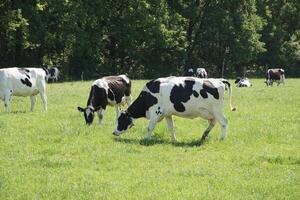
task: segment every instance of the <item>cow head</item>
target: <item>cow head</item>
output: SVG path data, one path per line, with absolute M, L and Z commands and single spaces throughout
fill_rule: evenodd
M 134 125 L 133 123 L 133 119 L 130 114 L 131 113 L 129 113 L 125 111 L 126 112 L 122 112 L 119 116 L 116 123 L 116 128 L 114 132 L 113 130 L 113 135 L 118 136 L 125 132 Z
M 77 107 L 77 108 L 79 111 L 84 113 L 84 117 L 87 125 L 91 125 L 94 119 L 94 115 L 95 109 L 93 107 L 89 106 L 85 108 Z

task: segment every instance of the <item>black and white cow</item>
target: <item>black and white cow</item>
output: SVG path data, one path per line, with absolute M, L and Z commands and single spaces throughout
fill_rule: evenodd
M 268 69 L 266 75 L 266 80 L 265 82 L 267 86 L 272 86 L 273 84 L 273 82 L 277 82 L 277 86 L 281 83 L 285 84 L 285 71 L 281 68 L 277 68 L 275 69 Z
M 191 77 L 167 77 L 165 78 L 161 78 L 148 82 L 137 98 L 118 118 L 116 127 L 112 134 L 117 136 L 128 130 L 133 124 L 133 120 L 144 117 L 150 120 L 146 139 L 149 139 L 156 124 L 166 117 L 167 124 L 171 134 L 172 143 L 176 141 L 173 125 L 172 115 L 189 118 L 201 117 L 208 120 L 209 125 L 202 136 L 201 141 L 205 139 L 217 121 L 221 124 L 222 135 L 221 138 L 224 139 L 226 135 L 227 121 L 223 114 L 223 108 L 225 88 L 226 84 L 229 88 L 229 99 L 232 112 L 236 109 L 231 106 L 231 87 L 229 82 L 224 79 L 202 79 Z
M 205 69 L 206 68 L 197 68 L 196 71 L 196 77 L 201 78 L 207 78 L 208 76 L 207 77 L 207 73 Z
M 49 67 L 51 68 L 47 68 L 48 73 L 47 78 L 48 79 L 52 79 L 52 83 L 54 81 L 58 81 L 59 74 L 60 72 L 58 68 L 56 67 Z
M 235 81 L 236 87 L 252 87 L 252 85 L 249 80 L 248 78 L 244 78 L 238 77 Z
M 36 100 L 36 96 L 39 92 L 44 105 L 44 109 L 47 110 L 46 82 L 46 76 L 48 72 L 41 68 L 5 68 L 0 70 L 0 99 L 3 99 L 5 102 L 5 108 L 8 113 L 10 109 L 10 96 L 30 96 L 31 100 L 31 111 L 33 111 L 35 104 Z
M 200 78 L 205 78 L 209 77 L 207 76 L 207 72 L 206 72 L 205 68 L 197 68 L 193 69 L 195 68 L 190 68 L 187 73 L 186 76 L 192 76 Z
M 105 110 L 107 105 L 115 106 L 116 110 L 116 117 L 118 117 L 120 112 L 120 106 L 125 103 L 129 106 L 131 102 L 131 82 L 129 78 L 125 75 L 118 76 L 110 76 L 104 77 L 93 82 L 90 92 L 86 108 L 77 107 L 79 111 L 84 113 L 84 117 L 87 125 L 92 124 L 94 117 L 94 112 L 98 112 L 99 122 L 100 126 L 102 121 L 103 115 L 103 111 Z

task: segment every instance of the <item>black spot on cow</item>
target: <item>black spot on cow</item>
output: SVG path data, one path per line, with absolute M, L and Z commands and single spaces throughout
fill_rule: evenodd
M 158 101 L 156 97 L 145 91 L 142 91 L 135 101 L 127 108 L 128 112 L 131 113 L 132 117 L 136 118 L 145 117 L 146 117 L 146 111 L 150 109 L 149 108 L 156 104 L 157 104 Z
M 18 68 L 19 74 L 20 72 L 23 76 L 24 74 L 29 80 L 30 78 L 29 72 L 30 74 L 30 72 L 31 71 L 25 68 Z
M 104 88 L 99 88 L 98 86 L 94 85 L 91 88 L 89 98 L 87 102 L 87 106 L 91 105 L 96 109 L 97 109 L 101 108 L 106 109 L 107 103 L 108 103 L 107 96 L 106 92 Z
M 206 80 L 204 80 L 203 83 L 203 89 L 200 90 L 200 95 L 204 98 L 208 98 L 208 94 L 207 93 L 211 94 L 215 99 L 219 99 L 219 96 L 218 89 L 213 86 L 212 83 Z
M 46 75 L 50 74 L 49 73 L 49 71 L 47 67 L 46 67 L 41 68 L 45 71 Z
M 54 77 L 55 73 L 55 68 L 51 68 L 48 70 L 51 77 Z
M 151 80 L 153 81 L 148 82 L 146 85 L 150 92 L 153 93 L 159 93 L 160 87 L 160 82 L 156 80 Z
M 157 115 L 161 115 L 162 114 L 161 109 L 159 106 L 155 112 Z
M 32 85 L 32 84 L 28 78 L 25 78 L 25 81 L 24 79 L 20 79 L 23 84 L 29 87 L 33 86 Z
M 196 98 L 199 96 L 198 91 L 197 93 L 194 89 L 193 94 Z
M 193 88 L 194 83 L 195 85 L 195 80 L 193 79 L 188 79 L 184 81 L 184 85 L 180 84 L 181 85 L 176 85 L 172 88 L 170 96 L 170 100 L 174 105 L 175 110 L 179 112 L 184 112 L 185 110 L 183 103 L 187 102 L 189 100 L 191 95 L 193 94 L 195 95 Z
M 118 124 L 117 129 L 118 131 L 122 131 L 126 130 L 133 122 L 132 121 L 131 115 L 128 112 L 124 112 L 123 114 L 122 112 L 118 118 Z

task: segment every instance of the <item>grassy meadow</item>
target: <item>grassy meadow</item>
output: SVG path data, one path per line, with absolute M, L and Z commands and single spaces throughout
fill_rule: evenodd
M 225 115 L 228 119 L 229 125 L 226 140 L 220 142 L 220 127 L 218 123 L 211 132 L 209 138 L 203 145 L 199 146 L 197 142 L 208 125 L 206 121 L 199 118 L 191 120 L 175 117 L 174 120 L 177 143 L 172 144 L 168 129 L 164 120 L 157 125 L 150 141 L 144 141 L 148 122 L 145 118 L 136 120 L 134 127 L 120 137 L 116 137 L 111 134 L 115 121 L 115 109 L 110 107 L 105 111 L 102 127 L 98 127 L 98 118 L 89 128 L 85 124 L 83 115 L 77 111 L 77 106 L 85 106 L 92 81 L 47 84 L 48 102 L 48 111 L 44 113 L 41 99 L 38 95 L 35 111 L 30 113 L 30 98 L 11 97 L 11 113 L 4 113 L 4 102 L 0 100 L 0 199 L 173 199 L 300 199 L 300 79 L 287 79 L 285 86 L 266 87 L 262 79 L 254 79 L 252 88 L 233 88 L 233 104 L 239 108 L 235 113 L 229 110 L 227 91 L 225 98 Z M 146 81 L 136 79 L 133 83 L 133 97 L 136 97 Z

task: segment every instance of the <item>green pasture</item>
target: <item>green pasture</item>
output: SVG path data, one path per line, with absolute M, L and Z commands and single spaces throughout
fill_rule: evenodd
M 225 141 L 220 141 L 220 128 L 219 124 L 212 130 L 208 140 L 200 147 L 197 142 L 208 124 L 204 119 L 192 119 L 174 118 L 177 143 L 172 144 L 166 123 L 163 121 L 157 125 L 150 141 L 144 141 L 148 122 L 145 118 L 136 120 L 134 127 L 120 137 L 116 137 L 111 134 L 115 121 L 115 109 L 110 107 L 105 111 L 102 128 L 97 125 L 97 118 L 90 127 L 86 127 L 82 113 L 77 112 L 77 106 L 85 106 L 92 81 L 47 84 L 48 102 L 48 111 L 44 113 L 41 99 L 38 95 L 35 111 L 30 113 L 30 98 L 11 97 L 11 113 L 5 113 L 3 100 L 0 104 L 0 199 L 143 199 L 283 199 L 300 199 L 300 79 L 287 79 L 285 86 L 266 87 L 261 79 L 254 79 L 252 88 L 233 88 L 233 104 L 238 107 L 237 111 L 231 112 L 228 103 L 228 95 L 226 91 L 224 112 L 229 122 L 228 134 Z M 138 95 L 146 81 L 136 80 L 132 82 L 134 98 Z

